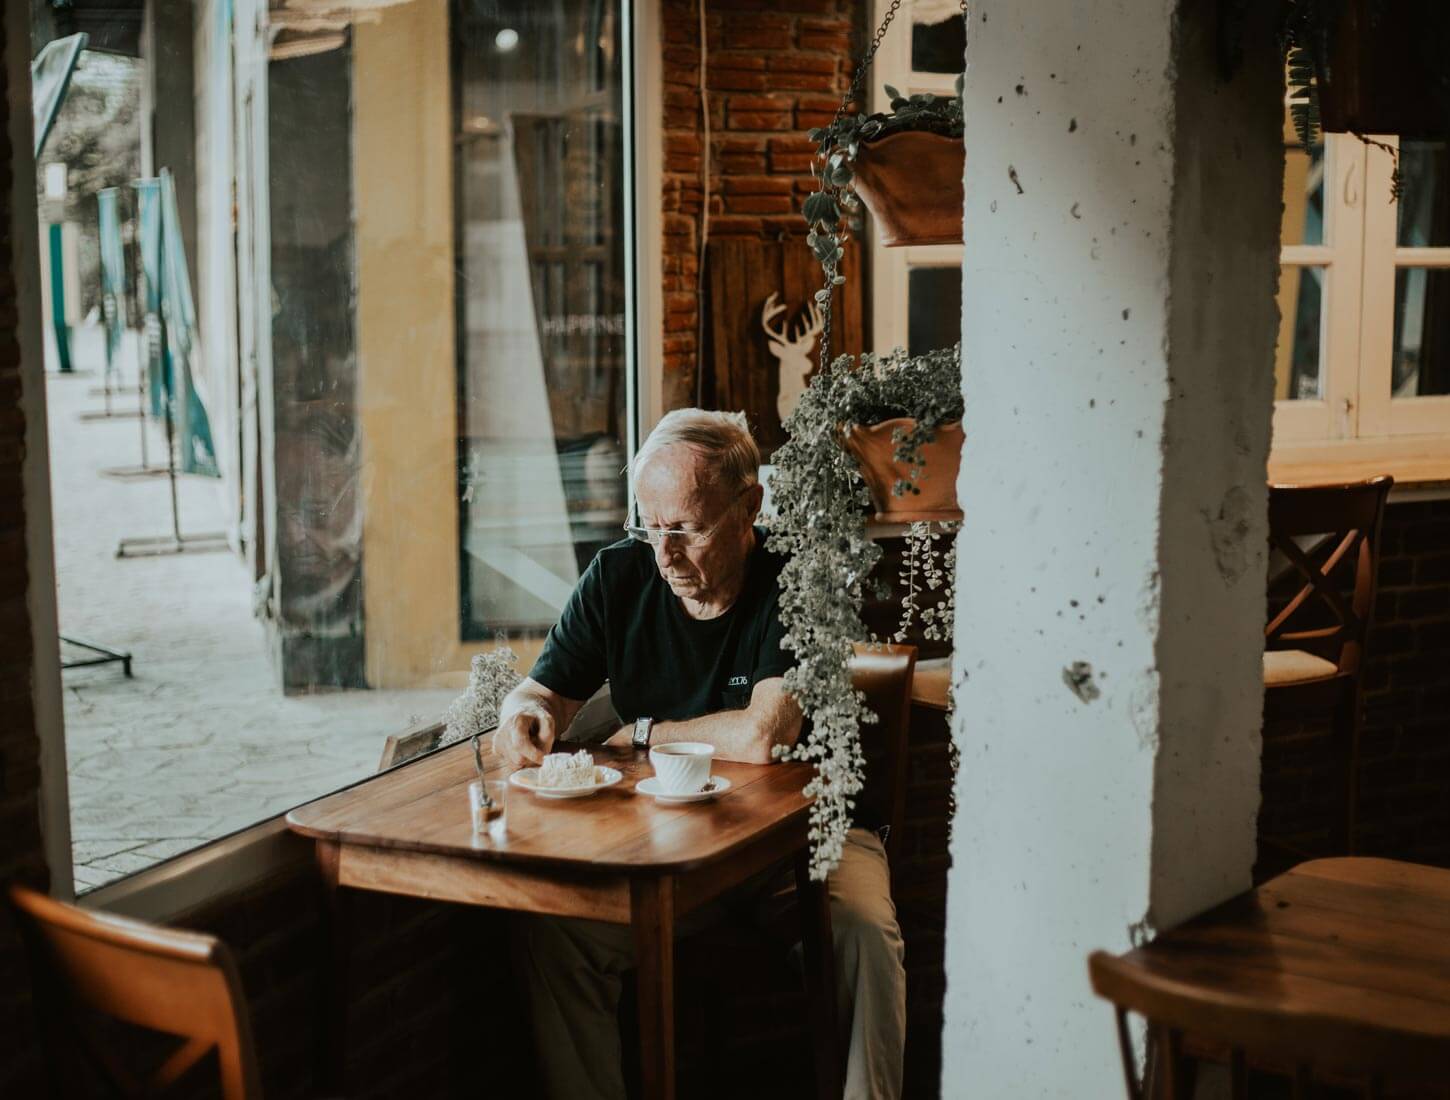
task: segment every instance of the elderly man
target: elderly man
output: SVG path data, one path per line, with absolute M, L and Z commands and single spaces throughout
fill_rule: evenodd
M 641 747 L 674 741 L 708 741 L 723 759 L 768 764 L 776 746 L 792 746 L 800 735 L 803 715 L 783 686 L 793 656 L 781 647 L 778 577 L 784 560 L 766 549 L 762 530 L 754 526 L 764 492 L 758 480 L 759 452 L 741 416 L 688 408 L 664 416 L 631 464 L 639 525 L 626 527 L 629 538 L 602 550 L 589 566 L 548 638 L 530 676 L 504 700 L 495 746 L 514 767 L 540 763 L 586 700 L 607 680 L 615 709 L 626 724 L 608 743 Z M 530 917 L 523 929 L 523 955 L 543 1081 L 556 1100 L 624 1100 L 616 1013 L 623 971 L 633 964 L 632 936 L 624 925 Z M 842 1027 L 850 1037 L 845 1096 L 860 1100 L 900 1096 L 905 1019 L 903 946 L 891 899 L 885 853 L 876 834 L 853 828 L 839 866 L 829 879 Z M 683 922 L 685 933 L 727 910 L 718 905 Z

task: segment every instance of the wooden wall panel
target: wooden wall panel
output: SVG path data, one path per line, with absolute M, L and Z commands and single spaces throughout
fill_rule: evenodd
M 782 362 L 769 351 L 769 339 L 762 327 L 762 310 L 773 292 L 787 309 L 771 322 L 775 329 L 784 325 L 794 334 L 804 327 L 807 309 L 822 281 L 821 269 L 801 237 L 768 242 L 741 237 L 712 240 L 707 247 L 705 291 L 704 403 L 710 407 L 745 411 L 767 458 L 785 439 L 777 407 Z M 853 241 L 841 268 L 848 282 L 835 290 L 832 357 L 844 352 L 859 354 L 863 345 L 863 284 L 859 251 Z M 808 336 L 801 346 L 809 345 L 811 363 L 818 362 L 819 340 Z

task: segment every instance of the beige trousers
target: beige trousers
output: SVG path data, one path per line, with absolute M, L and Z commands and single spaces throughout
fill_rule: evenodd
M 552 1100 L 625 1100 L 617 1012 L 623 972 L 633 965 L 632 931 L 628 926 L 581 920 L 533 917 L 519 921 L 520 962 L 527 980 L 540 1076 Z M 848 837 L 840 863 L 828 880 L 837 975 L 839 1021 L 849 1041 L 845 1100 L 895 1100 L 901 1095 L 906 1017 L 904 947 L 890 894 L 886 855 L 878 838 L 864 829 L 853 829 Z M 682 937 L 720 920 L 732 906 L 718 901 L 691 913 L 677 925 Z M 760 883 L 754 889 L 763 893 L 770 883 Z

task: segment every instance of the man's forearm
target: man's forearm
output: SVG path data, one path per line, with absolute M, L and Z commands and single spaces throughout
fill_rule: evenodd
M 655 723 L 652 730 L 651 744 L 660 744 L 685 741 L 700 741 L 715 745 L 717 758 L 746 763 L 769 763 L 773 761 L 772 747 L 776 744 L 792 744 L 795 738 L 788 730 L 774 728 L 769 722 L 751 715 L 748 710 L 732 710 L 718 712 L 693 719 Z
M 747 763 L 770 763 L 775 759 L 773 750 L 776 745 L 792 746 L 799 736 L 802 723 L 800 708 L 779 686 L 779 679 L 758 684 L 749 708 L 721 711 L 687 720 L 656 722 L 652 728 L 651 744 L 685 741 L 701 741 L 714 745 L 718 758 Z M 617 744 L 628 744 L 631 727 L 625 727 L 611 742 Z

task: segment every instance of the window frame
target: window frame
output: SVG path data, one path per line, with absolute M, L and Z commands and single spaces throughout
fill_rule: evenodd
M 1271 456 L 1299 465 L 1319 455 L 1326 464 L 1342 462 L 1356 454 L 1374 455 L 1392 472 L 1396 461 L 1445 452 L 1450 445 L 1450 395 L 1393 399 L 1391 395 L 1396 270 L 1402 267 L 1450 268 L 1450 248 L 1407 248 L 1397 245 L 1398 205 L 1383 199 L 1390 194 L 1396 135 L 1369 135 L 1370 144 L 1351 134 L 1325 134 L 1324 244 L 1281 244 L 1280 273 L 1292 267 L 1326 266 L 1327 274 L 1321 310 L 1321 398 L 1311 400 L 1275 399 Z
M 878 354 L 909 345 L 909 285 L 911 269 L 919 267 L 962 267 L 965 249 L 963 244 L 884 247 L 873 230 L 870 243 L 871 285 L 871 343 Z M 881 41 L 872 69 L 866 75 L 871 89 L 868 98 L 870 112 L 885 112 L 891 108 L 882 86 L 888 82 L 908 95 L 924 93 L 954 95 L 956 74 L 918 72 L 911 68 L 911 33 L 913 0 L 907 0 L 907 10 L 893 34 L 890 30 Z M 891 4 L 891 0 L 872 0 L 872 26 L 879 26 Z

